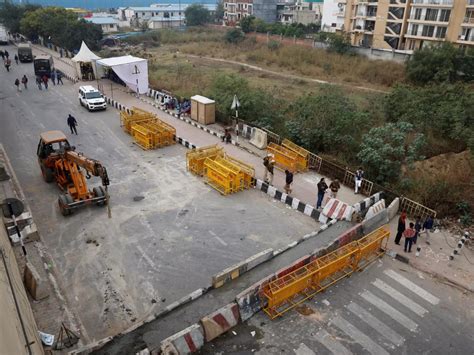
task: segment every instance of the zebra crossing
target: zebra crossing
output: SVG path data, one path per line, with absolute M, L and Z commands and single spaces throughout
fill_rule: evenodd
M 368 288 L 359 292 L 344 303 L 343 308 L 339 307 L 331 311 L 325 325 L 316 332 L 312 338 L 300 344 L 299 348 L 294 350 L 296 355 L 302 355 L 320 353 L 315 349 L 321 346 L 329 353 L 337 355 L 349 355 L 360 351 L 353 352 L 351 344 L 356 344 L 363 348 L 365 352 L 375 355 L 387 355 L 395 352 L 411 337 L 416 336 L 423 318 L 428 316 L 430 307 L 440 304 L 440 299 L 394 270 L 387 269 L 371 282 Z M 316 342 L 320 346 L 315 346 Z

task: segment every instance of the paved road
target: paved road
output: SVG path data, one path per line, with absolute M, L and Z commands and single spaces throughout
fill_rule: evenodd
M 308 301 L 296 310 L 291 311 L 282 318 L 274 321 L 269 320 L 262 312 L 235 330 L 236 335 L 231 333 L 204 348 L 201 354 L 221 354 L 225 353 L 246 354 L 292 354 L 299 355 L 332 354 L 336 355 L 363 354 L 381 355 L 390 354 L 472 354 L 474 346 L 474 294 L 465 293 L 386 256 L 370 266 L 367 270 L 341 282 L 329 290 Z M 255 332 L 253 338 L 250 332 Z
M 177 145 L 154 151 L 143 151 L 131 143 L 131 138 L 120 129 L 118 111 L 111 108 L 104 112 L 90 113 L 78 105 L 77 88 L 66 80 L 64 86 L 50 86 L 49 90 L 40 90 L 34 85 L 33 64 L 14 64 L 10 73 L 0 67 L 0 140 L 8 153 L 31 207 L 43 240 L 54 261 L 55 270 L 67 300 L 84 325 L 83 339 L 92 341 L 115 333 L 196 289 L 209 285 L 212 275 L 233 264 L 270 247 L 279 248 L 318 228 L 319 224 L 306 216 L 289 208 L 258 191 L 250 190 L 224 198 L 204 184 L 202 180 L 188 173 L 185 166 L 185 148 Z M 94 206 L 82 209 L 68 218 L 61 216 L 57 207 L 58 188 L 53 184 L 47 185 L 42 180 L 35 155 L 40 132 L 53 129 L 64 130 L 72 144 L 87 155 L 100 160 L 107 166 L 111 181 L 110 191 L 113 218 L 108 220 L 106 210 Z M 79 136 L 69 134 L 65 119 L 69 113 L 77 117 Z M 13 83 L 16 78 L 20 78 L 26 73 L 30 80 L 29 89 L 17 93 Z M 101 183 L 97 179 L 91 179 L 92 187 Z M 138 195 L 145 198 L 139 201 L 133 201 Z M 12 54 L 16 51 L 10 46 L 8 50 Z

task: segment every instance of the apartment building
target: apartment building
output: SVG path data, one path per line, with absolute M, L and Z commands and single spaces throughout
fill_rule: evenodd
M 269 23 L 277 22 L 277 8 L 278 0 L 224 0 L 224 20 L 227 25 L 235 25 L 243 18 L 249 16 L 254 16 L 263 20 Z
M 380 49 L 415 50 L 431 44 L 449 41 L 462 46 L 474 46 L 474 0 L 348 0 L 337 2 L 344 4 L 344 31 L 350 34 L 351 42 L 355 46 L 371 47 Z
M 289 1 L 282 4 L 278 6 L 278 20 L 282 23 L 286 24 L 299 23 L 306 25 L 311 24 L 317 24 L 321 23 L 323 8 L 323 0 L 297 0 L 295 1 Z

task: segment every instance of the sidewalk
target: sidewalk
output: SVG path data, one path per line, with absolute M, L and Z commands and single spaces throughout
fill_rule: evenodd
M 144 96 L 140 97 L 147 102 L 144 102 L 125 92 L 123 87 L 112 83 L 113 99 L 130 108 L 134 106 L 155 113 L 164 121 L 172 125 L 176 128 L 177 135 L 189 141 L 199 147 L 217 144 L 223 147 L 228 154 L 253 166 L 255 170 L 257 178 L 263 178 L 264 174 L 264 168 L 262 160 L 260 156 L 264 155 L 266 151 L 261 150 L 255 155 L 234 145 L 223 143 L 220 138 L 215 136 L 178 119 L 152 106 L 153 99 Z M 292 189 L 292 196 L 307 204 L 314 206 L 317 199 L 317 189 L 316 185 L 322 176 L 312 171 L 303 173 L 295 174 Z M 348 204 L 351 205 L 361 201 L 365 196 L 354 194 L 353 190 L 341 184 L 341 188 L 338 193 L 337 198 Z M 285 175 L 283 171 L 275 169 L 273 184 L 276 188 L 282 191 L 285 184 Z M 107 80 L 100 80 L 105 94 L 111 97 L 111 82 Z M 331 180 L 327 177 L 325 182 L 329 185 Z
M 455 235 L 446 230 L 436 230 L 430 234 L 430 244 L 426 244 L 426 234 L 422 233 L 418 239 L 417 244 L 412 246 L 412 253 L 404 253 L 404 238 L 400 241 L 400 246 L 394 244 L 394 240 L 397 232 L 398 219 L 398 215 L 390 221 L 390 225 L 391 237 L 389 243 L 389 249 L 391 249 L 409 260 L 409 264 L 415 268 L 433 275 L 433 276 L 446 281 L 455 285 L 474 292 L 474 253 L 471 247 L 464 246 L 460 255 L 456 255 L 454 260 L 450 261 L 449 257 L 455 248 L 461 235 Z M 420 257 L 416 257 L 417 246 L 421 248 Z

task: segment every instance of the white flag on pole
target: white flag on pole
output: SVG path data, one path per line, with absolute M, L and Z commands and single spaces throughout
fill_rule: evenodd
M 240 107 L 240 103 L 236 95 L 234 95 L 233 101 L 231 107 L 232 110 L 237 109 Z

